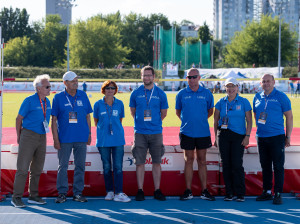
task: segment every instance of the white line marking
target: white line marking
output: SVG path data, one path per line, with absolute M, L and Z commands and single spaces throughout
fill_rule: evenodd
M 223 212 L 236 215 L 250 218 L 256 218 L 257 216 L 249 214 L 249 213 L 241 211 L 234 209 L 213 209 L 216 210 L 223 211 Z
M 166 210 L 174 211 L 180 213 L 182 213 L 196 216 L 203 217 L 216 220 L 230 223 L 235 224 L 241 224 L 238 222 L 227 220 L 217 218 L 203 215 L 197 214 L 195 214 L 191 212 L 186 212 L 181 210 L 175 209 L 168 209 Z
M 266 219 L 273 222 L 276 222 L 286 224 L 293 224 L 295 223 L 287 222 L 278 220 L 270 219 Z
M 28 206 L 28 207 L 43 211 L 47 212 L 49 214 L 53 213 L 54 214 L 65 215 L 74 217 L 78 217 L 71 214 L 62 212 L 61 212 L 57 210 L 48 209 L 40 206 Z M 40 214 L 42 213 L 38 213 L 36 214 Z
M 174 218 L 162 215 L 157 214 L 143 209 L 123 209 L 123 210 L 127 211 L 141 215 L 145 215 L 152 216 L 159 218 L 170 220 L 177 222 L 184 223 L 184 224 L 188 224 L 188 222 L 186 222 L 183 220 L 176 218 Z
M 123 213 L 114 211 L 109 209 L 101 209 L 99 210 L 105 211 L 109 213 L 120 214 L 121 215 L 125 215 Z
M 297 215 L 290 214 L 283 212 L 278 211 L 271 209 L 259 209 L 261 210 L 272 213 L 281 214 L 294 217 L 300 218 L 300 216 L 295 216 Z
M 103 219 L 118 223 L 127 224 L 129 223 L 125 222 L 112 218 L 111 217 L 107 215 L 102 213 L 89 210 L 85 209 L 65 209 L 67 210 L 81 214 L 87 215 Z

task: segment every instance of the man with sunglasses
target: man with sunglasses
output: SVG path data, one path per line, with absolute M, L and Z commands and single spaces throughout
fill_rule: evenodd
M 76 73 L 69 71 L 63 75 L 63 79 L 65 87 L 65 90 L 55 95 L 53 100 L 52 117 L 52 131 L 54 143 L 54 148 L 58 150 L 58 155 L 59 163 L 57 177 L 57 184 L 58 196 L 55 202 L 58 203 L 62 203 L 66 201 L 66 196 L 69 190 L 68 179 L 68 173 L 67 175 L 70 155 L 73 150 L 74 162 L 75 167 L 74 171 L 73 194 L 73 200 L 80 202 L 87 202 L 87 199 L 82 194 L 84 187 L 84 179 L 86 155 L 87 145 L 90 145 L 91 141 L 91 122 L 90 115 L 93 111 L 89 100 L 86 93 L 84 91 L 78 90 L 78 79 Z
M 154 84 L 155 75 L 154 70 L 151 66 L 145 66 L 141 71 L 141 77 L 144 84 L 132 92 L 130 99 L 130 105 L 131 114 L 134 119 L 134 143 L 132 147 L 132 152 L 136 166 L 136 171 L 138 187 L 138 191 L 136 197 L 137 202 L 145 200 L 143 188 L 145 169 L 145 164 L 148 148 L 152 161 L 152 172 L 155 190 L 154 193 L 154 198 L 161 201 L 167 200 L 160 190 L 161 170 L 161 158 L 164 154 L 164 149 L 162 131 L 162 120 L 167 116 L 168 103 L 166 94 Z
M 49 131 L 48 123 L 50 119 L 51 109 L 50 101 L 46 96 L 50 95 L 51 86 L 49 82 L 50 78 L 49 75 L 41 75 L 36 77 L 33 83 L 36 93 L 26 98 L 21 105 L 16 121 L 17 142 L 19 145 L 19 149 L 17 163 L 17 171 L 15 177 L 12 201 L 11 202 L 14 207 L 21 208 L 26 206 L 21 199 L 23 195 L 26 181 L 28 174 L 28 170 L 30 167 L 29 192 L 28 203 L 41 205 L 46 203 L 43 199 L 39 197 L 38 189 L 40 176 L 43 170 L 46 152 L 46 135 Z
M 180 145 L 184 152 L 185 167 L 184 170 L 186 185 L 186 189 L 184 193 L 180 198 L 180 200 L 188 200 L 193 198 L 192 190 L 193 166 L 195 150 L 196 148 L 196 152 L 198 167 L 198 174 L 201 181 L 201 190 L 202 188 L 201 199 L 212 201 L 216 200 L 207 189 L 207 178 L 206 155 L 207 148 L 212 146 L 208 121 L 208 119 L 213 113 L 214 101 L 212 93 L 207 89 L 199 85 L 200 75 L 198 69 L 192 67 L 187 74 L 187 78 L 188 86 L 179 92 L 176 97 L 176 114 L 182 122 L 181 124 L 179 136 L 180 140 Z

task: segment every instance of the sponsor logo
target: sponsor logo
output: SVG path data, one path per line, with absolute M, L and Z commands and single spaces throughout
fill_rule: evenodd
M 83 104 L 81 100 L 77 100 L 77 106 L 83 106 Z
M 241 110 L 241 105 L 236 105 L 236 110 Z
M 71 106 L 71 104 L 69 103 L 65 104 L 63 105 L 65 106 Z
M 161 165 L 165 167 L 169 167 L 173 166 L 173 157 L 171 156 L 163 156 L 161 161 Z M 126 166 L 133 166 L 134 164 L 134 159 L 133 157 L 129 157 L 124 161 Z M 146 158 L 145 165 L 148 166 L 152 165 L 152 158 L 150 157 L 148 158 Z
M 101 112 L 101 116 L 102 115 L 106 114 L 106 110 L 105 112 Z
M 118 110 L 113 110 L 112 115 L 114 116 L 118 116 Z
M 205 99 L 203 100 L 207 99 L 203 96 L 197 96 L 198 99 Z
M 275 99 L 270 99 L 267 101 L 274 102 L 279 102 Z
M 144 98 L 146 96 L 144 95 L 141 95 L 137 96 L 137 98 Z
M 183 98 L 185 99 L 184 100 L 193 98 L 191 96 L 187 96 Z
M 159 100 L 160 98 L 157 96 L 153 96 L 150 98 L 157 99 Z

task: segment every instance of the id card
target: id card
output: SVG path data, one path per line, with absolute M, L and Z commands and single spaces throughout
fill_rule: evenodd
M 111 135 L 113 135 L 113 131 L 112 124 L 111 122 L 109 125 L 109 131 Z
M 51 132 L 50 131 L 48 122 L 45 120 L 44 119 L 43 124 L 46 134 L 47 133 Z
M 226 116 L 222 118 L 222 122 L 221 129 L 227 129 L 228 128 L 229 118 Z
M 258 123 L 263 124 L 267 123 L 266 122 L 267 117 L 267 113 L 265 112 L 261 112 L 259 116 Z
M 69 113 L 69 123 L 78 123 L 77 120 L 77 112 L 73 111 L 72 111 L 70 112 Z
M 144 110 L 144 121 L 151 121 L 152 120 L 151 111 L 152 110 Z

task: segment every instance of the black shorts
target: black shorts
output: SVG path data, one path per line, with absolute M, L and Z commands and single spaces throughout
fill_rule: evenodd
M 181 133 L 179 133 L 180 143 L 181 149 L 188 150 L 193 150 L 196 148 L 197 150 L 202 149 L 206 149 L 211 147 L 212 145 L 211 141 L 211 137 L 210 136 L 206 137 L 203 137 L 195 138 L 187 136 Z

